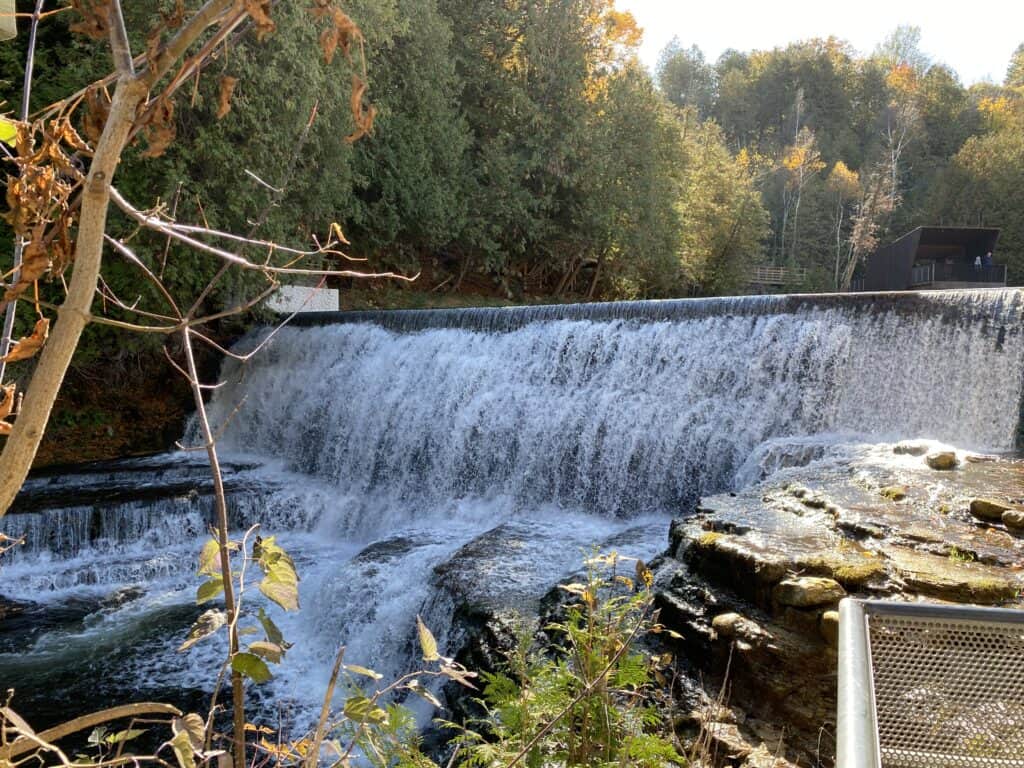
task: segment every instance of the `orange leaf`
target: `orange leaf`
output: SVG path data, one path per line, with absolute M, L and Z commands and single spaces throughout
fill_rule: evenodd
M 325 61 L 328 65 L 332 62 L 339 40 L 338 30 L 330 27 L 322 30 L 319 40 L 324 56 Z
M 12 383 L 4 386 L 0 388 L 0 420 L 4 419 L 12 413 L 15 397 L 16 385 Z
M 216 114 L 218 120 L 227 115 L 231 108 L 231 99 L 237 82 L 237 78 L 225 75 L 220 78 L 219 85 L 219 93 L 218 108 Z
M 48 336 L 49 324 L 49 319 L 41 318 L 36 324 L 32 334 L 19 340 L 6 357 L 1 359 L 5 362 L 15 362 L 31 358 L 43 347 Z

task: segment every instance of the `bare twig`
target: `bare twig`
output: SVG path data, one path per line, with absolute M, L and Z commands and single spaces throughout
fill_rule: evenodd
M 171 295 L 162 281 L 135 255 L 133 251 L 120 241 L 105 234 L 105 240 L 119 253 L 135 266 L 141 270 L 150 282 L 154 285 L 174 311 L 178 320 L 182 319 L 181 313 L 174 299 Z
M 330 706 L 337 680 L 342 666 L 346 646 L 342 646 L 337 653 L 330 678 L 325 692 L 320 715 L 306 762 L 306 768 L 316 768 L 319 762 L 320 748 L 325 735 Z
M 285 274 L 324 277 L 350 277 L 372 279 L 384 278 L 412 282 L 419 278 L 419 273 L 409 276 L 391 272 L 370 273 L 353 270 L 334 270 L 279 267 L 268 264 L 258 264 L 229 251 L 210 245 L 179 231 L 180 228 L 143 213 L 131 206 L 113 187 L 110 191 L 111 199 L 127 214 L 145 227 L 175 239 L 199 251 L 216 257 L 230 264 L 246 270 L 277 274 Z M 268 249 L 277 249 L 276 245 L 268 241 L 262 241 L 262 245 Z M 308 255 L 326 254 L 330 251 L 326 249 L 308 252 Z
M 236 623 L 237 615 L 229 549 L 227 503 L 216 443 L 210 426 L 194 355 L 190 331 L 186 328 L 182 333 L 182 344 L 188 368 L 188 380 L 191 385 L 201 432 L 205 443 L 214 481 L 214 490 L 217 534 L 221 572 L 223 576 L 225 608 L 230 620 L 229 633 L 229 652 L 233 656 L 239 652 L 239 641 Z M 245 734 L 244 688 L 241 674 L 233 668 L 231 674 L 232 688 L 233 732 L 232 736 L 234 744 L 233 757 L 235 768 L 245 768 Z

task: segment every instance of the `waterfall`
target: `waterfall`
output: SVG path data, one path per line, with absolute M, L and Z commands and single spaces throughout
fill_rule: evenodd
M 466 599 L 529 609 L 548 586 L 578 567 L 581 554 L 594 545 L 615 546 L 646 558 L 661 550 L 669 517 L 687 513 L 701 494 L 742 487 L 781 467 L 822 461 L 858 447 L 915 437 L 982 451 L 1011 452 L 1017 444 L 1024 372 L 1024 293 L 1011 289 L 911 294 L 764 297 L 495 309 L 316 314 L 280 331 L 250 363 L 228 362 L 209 409 L 214 424 L 226 425 L 221 442 L 235 535 L 257 523 L 278 537 L 295 558 L 301 576 L 302 612 L 279 619 L 294 647 L 270 684 L 256 689 L 257 698 L 290 703 L 297 726 L 313 717 L 338 643 L 347 643 L 346 658 L 391 675 L 407 667 L 417 612 L 433 625 L 441 641 L 456 641 L 448 626 L 457 602 Z M 13 687 L 32 704 L 32 690 L 95 696 L 94 683 L 65 671 L 84 665 L 101 676 L 112 697 L 209 690 L 222 646 L 206 642 L 179 656 L 175 650 L 196 615 L 194 557 L 211 519 L 210 483 L 204 461 L 178 454 L 31 480 L 15 511 L 0 522 L 0 531 L 27 539 L 24 547 L 0 560 L 0 596 L 27 604 L 37 623 L 27 632 L 0 631 L 0 688 Z M 248 350 L 269 333 L 263 330 L 238 344 Z M 262 604 L 256 594 L 246 604 L 253 611 Z
M 403 498 L 425 500 L 492 494 L 510 495 L 523 505 L 548 503 L 626 517 L 648 509 L 683 509 L 697 494 L 729 487 L 737 469 L 757 446 L 772 438 L 832 434 L 875 441 L 914 435 L 990 451 L 1013 449 L 1022 381 L 1021 296 L 1013 290 L 907 298 L 815 297 L 802 303 L 791 297 L 428 312 L 333 315 L 345 323 L 282 329 L 268 351 L 243 370 L 229 369 L 212 406 L 215 421 L 225 421 L 244 396 L 248 405 L 232 419 L 224 440 L 225 448 L 281 457 L 293 470 L 315 474 L 363 495 L 384 489 Z

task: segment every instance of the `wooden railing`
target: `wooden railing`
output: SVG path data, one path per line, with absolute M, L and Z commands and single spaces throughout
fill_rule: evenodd
M 805 282 L 807 275 L 807 269 L 800 267 L 783 267 L 760 265 L 753 268 L 748 279 L 748 283 L 770 285 L 799 284 Z

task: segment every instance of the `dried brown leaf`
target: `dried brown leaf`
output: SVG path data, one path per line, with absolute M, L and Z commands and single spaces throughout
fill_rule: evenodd
M 238 78 L 225 75 L 220 78 L 219 85 L 219 91 L 218 106 L 216 114 L 217 120 L 221 119 L 227 115 L 231 108 L 231 100 Z
M 270 16 L 270 12 L 271 4 L 270 0 L 242 0 L 242 5 L 247 14 L 251 17 L 256 27 L 257 40 L 261 41 L 267 36 L 276 30 L 276 24 Z
M 338 42 L 347 58 L 351 59 L 350 50 L 351 45 L 355 43 L 362 43 L 364 38 L 361 31 L 355 22 L 343 11 L 339 8 L 335 8 L 333 12 L 333 24 L 338 36 Z
M 313 4 L 309 9 L 309 11 L 317 21 L 327 18 L 332 15 L 332 0 L 313 0 Z
M 70 218 L 66 216 L 58 220 L 50 244 L 49 252 L 50 260 L 50 267 L 54 274 L 61 274 L 71 264 L 74 254 L 73 244 L 70 237 L 69 228 Z
M 363 97 L 367 87 L 365 82 L 358 75 L 353 75 L 350 102 L 350 107 L 355 128 L 351 134 L 344 139 L 350 144 L 371 132 L 376 114 L 376 107 L 371 105 L 367 108 L 363 106 Z
M 109 32 L 110 0 L 71 0 L 71 7 L 81 15 L 82 19 L 70 25 L 71 31 L 79 33 L 94 39 L 101 40 L 106 39 Z
M 13 383 L 0 387 L 0 420 L 4 419 L 12 413 L 15 399 L 16 385 Z
M 155 67 L 155 63 L 158 57 L 162 44 L 162 36 L 163 28 L 158 26 L 150 32 L 146 39 L 146 59 L 150 67 Z
M 91 152 L 90 147 L 72 125 L 70 121 L 67 117 L 63 117 L 50 122 L 50 131 L 55 139 L 77 151 L 84 152 Z
M 322 31 L 319 40 L 326 64 L 331 64 L 339 42 L 337 30 L 331 26 Z
M 48 336 L 49 324 L 49 319 L 41 318 L 36 324 L 32 334 L 26 337 L 22 337 L 11 349 L 7 356 L 2 358 L 3 362 L 15 362 L 28 359 L 34 356 L 44 345 Z
M 166 27 L 171 30 L 176 30 L 184 23 L 185 9 L 184 0 L 175 0 L 175 6 L 173 11 L 168 14 L 161 13 Z
M 174 104 L 168 97 L 164 96 L 159 98 L 154 102 L 142 127 L 142 132 L 147 142 L 147 149 L 140 153 L 142 157 L 157 157 L 163 154 L 176 137 L 176 126 L 174 118 Z
M 105 89 L 95 86 L 87 91 L 85 99 L 85 114 L 83 118 L 83 131 L 88 140 L 95 146 L 98 142 L 101 136 L 109 114 L 111 101 Z

